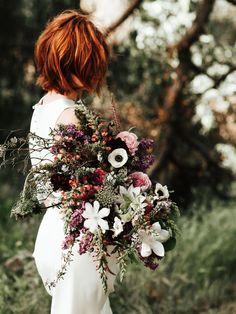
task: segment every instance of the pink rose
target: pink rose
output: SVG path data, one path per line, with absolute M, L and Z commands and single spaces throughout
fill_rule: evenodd
M 138 147 L 139 143 L 137 139 L 138 139 L 137 135 L 131 132 L 125 131 L 121 131 L 123 132 L 118 133 L 116 137 L 117 138 L 119 138 L 126 143 L 127 146 L 131 155 L 134 155 Z
M 134 172 L 130 174 L 129 177 L 131 179 L 134 186 L 135 187 L 141 187 L 141 190 L 144 191 L 150 188 L 152 184 L 151 181 L 146 173 L 140 172 Z

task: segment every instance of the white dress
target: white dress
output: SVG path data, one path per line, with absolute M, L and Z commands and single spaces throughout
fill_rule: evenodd
M 74 246 L 73 251 L 74 255 L 73 260 L 67 268 L 67 272 L 63 279 L 60 279 L 56 286 L 49 290 L 45 283 L 53 281 L 56 277 L 56 275 L 61 266 L 62 244 L 64 238 L 63 223 L 59 215 L 59 211 L 57 207 L 48 208 L 44 215 L 38 231 L 33 254 L 38 272 L 41 277 L 47 291 L 52 297 L 51 310 L 50 314 L 112 314 L 108 297 L 109 293 L 114 291 L 114 286 L 115 276 L 108 272 L 108 293 L 105 295 L 99 274 L 92 256 L 88 253 L 81 255 L 77 254 L 78 247 Z M 30 131 L 35 133 L 41 137 L 48 138 L 50 130 L 54 128 L 59 116 L 68 108 L 75 105 L 73 101 L 61 95 L 58 99 L 48 103 L 43 103 L 42 100 L 34 106 L 34 110 L 31 122 Z M 33 166 L 39 162 L 38 157 L 47 156 L 50 160 L 50 154 L 47 150 L 42 152 L 38 152 L 39 156 L 35 153 L 31 153 L 31 162 Z M 109 267 L 116 275 L 119 271 L 116 257 L 112 255 L 109 259 Z

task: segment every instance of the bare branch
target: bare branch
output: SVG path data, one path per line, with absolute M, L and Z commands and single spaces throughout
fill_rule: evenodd
M 225 0 L 228 2 L 234 5 L 236 5 L 236 0 Z
M 156 175 L 157 172 L 165 165 L 167 158 L 171 153 L 171 147 L 170 142 L 173 137 L 173 133 L 176 134 L 175 127 L 171 123 L 171 118 L 175 105 L 176 104 L 181 103 L 181 94 L 184 86 L 187 81 L 189 81 L 189 77 L 198 70 L 194 65 L 191 60 L 191 53 L 190 49 L 193 44 L 197 41 L 199 37 L 204 31 L 204 27 L 206 23 L 207 23 L 215 2 L 215 0 L 203 0 L 199 2 L 196 12 L 196 16 L 191 27 L 190 27 L 179 41 L 173 45 L 166 48 L 172 56 L 175 51 L 177 51 L 179 60 L 179 64 L 176 70 L 176 76 L 171 85 L 167 87 L 163 104 L 163 108 L 166 113 L 166 119 L 165 124 L 163 127 L 163 134 L 164 138 L 162 146 L 159 149 L 159 156 L 157 161 L 153 169 L 152 174 Z M 202 154 L 206 155 L 204 150 Z
M 141 5 L 142 1 L 143 0 L 135 0 L 127 9 L 120 17 L 119 19 L 109 26 L 105 32 L 106 36 L 107 36 L 111 33 L 125 21 L 134 11 L 136 9 Z
M 196 16 L 191 27 L 190 27 L 179 41 L 173 45 L 168 47 L 168 50 L 172 55 L 174 50 L 177 50 L 179 59 L 179 65 L 176 71 L 177 75 L 171 86 L 167 89 L 166 96 L 164 102 L 164 106 L 166 110 L 170 110 L 176 102 L 181 92 L 182 88 L 190 73 L 189 69 L 193 69 L 193 64 L 191 60 L 191 54 L 190 49 L 191 45 L 197 41 L 200 35 L 204 31 L 204 27 L 208 20 L 214 4 L 216 0 L 202 0 L 199 4 L 196 11 Z M 196 69 L 193 70 L 196 72 Z
M 201 73 L 203 73 L 213 80 L 214 82 L 213 86 L 211 86 L 205 90 L 204 89 L 204 93 L 205 93 L 210 90 L 213 89 L 217 89 L 221 84 L 222 83 L 225 81 L 228 76 L 229 75 L 235 71 L 236 71 L 236 66 L 234 65 L 232 65 L 227 72 L 216 78 L 212 77 L 214 76 L 209 76 L 206 72 L 202 71 Z M 202 95 L 202 93 L 199 93 L 199 95 Z
M 223 74 L 215 80 L 213 88 L 215 88 L 219 87 L 219 86 L 227 77 L 227 76 L 235 71 L 236 71 L 236 66 L 232 66 L 227 72 Z

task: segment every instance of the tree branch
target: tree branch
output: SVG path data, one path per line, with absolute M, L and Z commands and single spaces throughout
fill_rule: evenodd
M 236 66 L 232 66 L 227 72 L 223 74 L 215 80 L 214 85 L 212 88 L 218 88 L 221 83 L 227 78 L 227 76 L 235 71 L 236 71 Z
M 202 0 L 199 4 L 197 8 L 195 20 L 193 22 L 192 26 L 187 30 L 185 34 L 178 42 L 173 45 L 169 46 L 169 51 L 177 50 L 179 54 L 182 51 L 190 48 L 192 44 L 196 42 L 201 34 L 203 33 L 205 24 L 207 23 L 211 12 L 212 12 L 215 1 L 216 0 Z
M 208 20 L 214 4 L 216 0 L 202 0 L 197 7 L 195 20 L 194 20 L 192 25 L 178 42 L 168 47 L 167 49 L 172 56 L 174 50 L 177 50 L 179 61 L 179 65 L 176 71 L 177 75 L 171 86 L 167 89 L 166 96 L 164 101 L 164 105 L 165 109 L 169 110 L 175 103 L 180 93 L 185 82 L 190 74 L 189 71 L 193 66 L 191 59 L 191 55 L 190 48 L 198 39 L 201 34 L 204 30 L 204 27 Z
M 136 9 L 141 5 L 142 1 L 143 0 L 135 0 L 127 9 L 120 17 L 120 18 L 108 27 L 105 32 L 106 36 L 107 36 L 111 33 L 125 21 L 134 11 Z
M 195 20 L 194 20 L 192 25 L 178 42 L 166 48 L 172 57 L 174 51 L 177 51 L 179 60 L 179 64 L 176 70 L 176 78 L 173 80 L 171 85 L 167 87 L 163 104 L 163 108 L 166 112 L 166 122 L 163 128 L 163 134 L 165 138 L 159 150 L 159 157 L 154 167 L 153 166 L 152 174 L 156 175 L 157 172 L 159 172 L 159 167 L 162 167 L 171 151 L 171 147 L 170 142 L 173 137 L 173 135 L 176 131 L 174 127 L 171 122 L 171 116 L 174 115 L 173 111 L 176 104 L 181 103 L 181 93 L 185 84 L 189 79 L 191 72 L 196 72 L 196 69 L 193 69 L 193 64 L 191 60 L 191 53 L 190 49 L 193 44 L 198 40 L 199 36 L 203 33 L 205 24 L 207 23 L 215 2 L 215 0 L 202 0 L 197 7 Z
M 236 5 L 236 0 L 225 0 L 228 2 L 234 5 Z

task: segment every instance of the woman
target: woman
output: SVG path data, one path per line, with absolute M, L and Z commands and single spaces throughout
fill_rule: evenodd
M 91 93 L 98 93 L 100 89 L 106 73 L 108 58 L 108 49 L 103 35 L 89 19 L 87 15 L 77 11 L 70 10 L 62 13 L 49 22 L 37 41 L 35 49 L 35 58 L 37 69 L 39 74 L 38 83 L 47 93 L 34 107 L 34 111 L 31 122 L 31 131 L 44 138 L 49 138 L 50 129 L 54 129 L 57 124 L 79 123 L 74 113 L 74 101 L 79 99 L 84 91 Z M 100 276 L 96 268 L 96 263 L 91 255 L 87 254 L 79 255 L 77 246 L 73 248 L 73 260 L 67 269 L 66 275 L 57 284 L 53 289 L 49 290 L 46 283 L 55 280 L 57 272 L 60 268 L 62 263 L 62 244 L 64 237 L 63 224 L 57 207 L 51 207 L 46 212 L 40 225 L 33 254 L 38 271 L 48 292 L 52 295 L 51 314 L 112 314 L 108 298 L 109 292 L 113 292 L 115 276 L 108 272 L 108 294 L 104 293 Z M 31 152 L 32 167 L 46 158 L 51 159 L 50 151 L 42 150 Z M 111 270 L 116 274 L 118 270 L 115 255 L 110 255 L 109 264 Z M 50 204 L 51 199 L 46 199 L 46 205 Z M 43 196 L 39 194 L 39 198 Z

